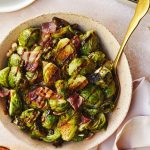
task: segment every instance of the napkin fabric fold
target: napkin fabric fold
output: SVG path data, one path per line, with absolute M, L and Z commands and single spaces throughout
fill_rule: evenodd
M 101 144 L 91 150 L 150 150 L 150 84 L 144 77 L 134 81 L 133 84 L 134 89 L 133 90 L 133 95 L 131 105 L 128 113 L 126 118 L 121 125 L 117 131 L 109 138 Z

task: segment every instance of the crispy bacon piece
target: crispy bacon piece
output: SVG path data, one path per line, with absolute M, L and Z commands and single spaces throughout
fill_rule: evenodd
M 72 42 L 77 50 L 80 48 L 81 44 L 81 42 L 78 36 L 74 36 Z
M 57 27 L 55 23 L 53 22 L 45 22 L 47 23 L 43 23 L 42 26 L 42 31 L 44 34 L 48 34 L 53 33 L 55 32 Z
M 26 63 L 24 65 L 26 69 L 27 70 L 31 72 L 34 72 L 37 68 L 39 64 L 39 60 L 41 55 L 41 51 L 33 52 L 35 51 L 30 52 L 28 51 L 23 53 L 21 59 L 22 57 L 22 60 Z
M 0 87 L 0 97 L 3 98 L 9 95 L 10 92 L 9 89 L 2 87 Z
M 83 97 L 82 97 L 78 94 L 76 93 L 74 94 L 67 99 L 67 100 L 71 105 L 75 111 L 77 111 L 81 105 L 83 101 Z

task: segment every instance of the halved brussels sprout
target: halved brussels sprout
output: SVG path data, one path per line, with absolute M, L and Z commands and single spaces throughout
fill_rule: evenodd
M 104 102 L 101 106 L 100 108 L 102 112 L 106 114 L 112 112 L 115 107 L 115 103 L 111 100 L 108 100 L 104 101 Z
M 94 31 L 87 31 L 85 34 L 80 36 L 81 42 L 82 40 L 81 45 L 82 45 L 80 51 L 82 55 L 86 55 L 86 56 L 90 54 L 91 52 L 96 51 L 100 49 L 100 44 L 98 36 L 96 35 Z
M 85 115 L 91 118 L 92 120 L 94 116 L 97 115 L 100 110 L 97 108 L 89 108 L 85 106 L 83 106 L 83 111 L 84 115 Z
M 59 41 L 55 50 L 55 59 L 57 63 L 57 64 L 62 65 L 69 60 L 71 60 L 74 56 L 75 58 L 76 53 L 75 48 L 71 42 L 71 40 L 67 38 L 64 38 Z
M 8 76 L 10 71 L 10 67 L 7 67 L 1 70 L 0 71 L 0 85 L 4 87 L 9 87 L 8 82 Z
M 81 58 L 74 58 L 69 65 L 68 72 L 70 76 L 78 74 L 85 75 L 90 73 L 94 71 L 95 67 L 95 65 L 93 61 L 87 57 L 83 57 Z
M 57 94 L 65 98 L 67 95 L 67 91 L 66 91 L 68 86 L 66 81 L 64 80 L 59 80 L 55 82 L 55 86 L 57 91 Z
M 110 98 L 114 96 L 116 91 L 116 89 L 115 82 L 113 80 L 104 90 L 104 91 L 106 98 Z
M 10 95 L 9 110 L 9 114 L 12 118 L 13 117 L 20 114 L 22 110 L 22 102 L 16 90 L 10 90 Z
M 38 45 L 37 44 L 33 50 L 35 52 L 39 52 L 42 48 L 42 47 Z
M 24 46 L 30 47 L 36 43 L 39 39 L 40 33 L 40 29 L 38 28 L 29 28 L 24 30 L 23 30 L 19 36 L 18 40 L 19 44 L 19 45 Z
M 22 76 L 22 75 L 20 71 L 19 67 L 15 66 L 11 67 L 11 70 L 10 70 L 8 78 L 9 86 L 13 88 L 18 87 L 19 84 L 21 80 Z
M 11 55 L 8 61 L 9 66 L 20 66 L 21 64 L 21 58 L 17 53 L 16 55 L 15 53 Z
M 86 96 L 87 99 L 84 99 L 84 105 L 91 108 L 98 108 L 102 103 L 104 99 L 104 95 L 100 88 L 98 88 L 94 86 L 95 87 L 91 87 L 90 91 L 88 86 L 88 88 L 86 92 L 86 88 L 82 91 L 80 95 L 85 98 Z M 85 93 L 87 93 L 89 90 L 88 99 L 87 97 Z
M 63 116 L 62 115 L 58 123 L 58 128 L 60 131 L 62 138 L 64 141 L 68 141 L 72 140 L 76 133 L 78 126 L 77 127 L 78 121 L 78 115 L 79 114 L 75 113 L 71 116 L 66 114 Z M 70 111 L 69 112 L 70 114 Z
M 80 90 L 84 88 L 88 83 L 88 81 L 86 77 L 81 75 L 79 75 L 71 77 L 68 81 L 68 85 L 70 90 Z
M 107 121 L 105 116 L 104 113 L 99 113 L 96 117 L 96 119 L 95 119 L 89 124 L 88 128 L 91 130 L 95 131 L 99 130 L 104 129 L 107 127 Z
M 53 126 L 54 125 L 57 123 L 58 117 L 54 115 L 50 114 L 50 110 L 45 110 L 47 111 L 43 111 L 45 112 L 43 113 L 41 118 L 42 126 L 47 129 L 51 129 Z
M 42 130 L 41 129 L 35 122 L 34 124 L 31 128 L 31 133 L 30 133 L 32 138 L 39 139 L 41 139 L 45 137 L 46 135 L 44 131 Z
M 47 136 L 41 139 L 44 141 L 47 142 L 51 142 L 55 141 L 61 137 L 61 135 L 59 129 L 56 127 L 53 131 L 53 132 L 50 130 Z
M 26 47 L 22 46 L 18 46 L 17 49 L 17 53 L 21 56 L 24 52 L 30 50 Z
M 58 97 L 60 96 L 55 95 L 51 97 L 49 101 L 50 108 L 57 114 L 57 113 L 60 114 L 58 113 L 62 114 L 60 113 L 65 113 L 66 109 L 67 111 L 68 106 L 69 106 L 67 101 L 63 98 Z
M 54 84 L 60 77 L 59 69 L 56 65 L 52 63 L 49 63 L 45 65 L 43 69 L 43 77 L 44 81 L 46 84 L 46 85 L 50 86 Z
M 105 54 L 101 51 L 94 51 L 96 52 L 92 52 L 88 57 L 91 59 L 99 66 L 104 63 L 105 59 L 106 61 Z
M 20 115 L 20 120 L 23 124 L 24 122 L 24 125 L 30 128 L 33 126 L 37 119 L 40 113 L 39 111 L 31 108 L 29 109 L 28 109 L 22 112 L 21 117 Z

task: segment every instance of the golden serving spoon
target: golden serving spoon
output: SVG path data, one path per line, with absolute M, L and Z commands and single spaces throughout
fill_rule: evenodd
M 145 16 L 149 9 L 150 4 L 150 0 L 139 0 L 136 7 L 135 13 L 130 23 L 125 36 L 123 40 L 119 50 L 115 59 L 113 63 L 113 68 L 114 78 L 116 85 L 117 91 L 115 99 L 115 102 L 117 102 L 118 98 L 119 98 L 121 89 L 119 80 L 117 72 L 117 66 L 124 50 L 124 48 L 127 42 L 134 31 L 137 27 L 142 18 Z

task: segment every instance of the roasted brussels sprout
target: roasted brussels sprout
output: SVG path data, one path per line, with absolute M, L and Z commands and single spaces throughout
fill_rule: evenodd
M 43 69 L 43 78 L 46 85 L 50 86 L 54 84 L 54 82 L 56 82 L 60 77 L 59 69 L 56 65 L 52 63 L 49 63 L 45 65 Z
M 95 131 L 100 130 L 106 128 L 107 124 L 107 121 L 105 116 L 104 113 L 99 113 L 94 121 L 91 122 L 88 127 L 90 130 Z
M 101 89 L 93 85 L 89 85 L 89 86 L 83 89 L 80 94 L 84 99 L 84 105 L 91 108 L 98 108 L 102 103 L 104 99 L 104 95 Z
M 10 70 L 8 78 L 9 86 L 13 88 L 18 87 L 19 84 L 21 80 L 22 76 L 22 75 L 20 71 L 19 67 L 14 66 L 10 68 L 12 69 Z
M 64 80 L 59 80 L 55 82 L 55 86 L 58 94 L 59 95 L 65 98 L 67 95 L 67 91 L 68 85 L 66 81 Z
M 86 55 L 86 56 L 90 54 L 92 52 L 96 51 L 100 49 L 100 44 L 99 39 L 95 33 L 94 31 L 87 31 L 85 34 L 80 36 L 80 38 L 82 42 L 81 43 L 81 47 L 80 51 L 82 55 Z
M 21 64 L 20 65 L 21 61 L 21 57 L 17 54 L 15 54 L 15 53 L 11 55 L 8 62 L 9 66 L 20 66 Z
M 93 61 L 87 57 L 83 57 L 81 58 L 77 58 L 73 59 L 69 65 L 68 72 L 68 73 L 70 76 L 78 74 L 85 75 L 90 73 L 94 71 L 95 67 L 95 65 Z
M 71 77 L 68 81 L 68 85 L 70 90 L 80 90 L 84 88 L 88 83 L 88 81 L 86 77 L 81 75 L 79 75 Z
M 51 142 L 55 141 L 61 137 L 61 135 L 59 129 L 57 127 L 52 131 L 50 130 L 47 136 L 43 138 L 42 137 L 43 141 L 47 142 Z
M 46 135 L 46 133 L 41 129 L 40 128 L 35 122 L 34 124 L 31 128 L 31 137 L 37 139 L 41 139 L 45 137 Z
M 42 126 L 47 129 L 48 129 L 48 130 L 52 128 L 54 124 L 55 125 L 57 123 L 58 117 L 54 115 L 50 114 L 50 110 L 45 110 L 47 111 L 44 111 L 41 118 Z
M 115 82 L 113 80 L 104 90 L 104 91 L 106 98 L 110 98 L 115 95 L 116 91 L 116 89 Z
M 22 111 L 22 102 L 16 90 L 11 90 L 10 93 L 9 109 L 9 114 L 12 118 L 13 117 L 17 115 L 21 115 L 20 114 Z
M 105 54 L 101 51 L 94 51 L 96 52 L 92 52 L 88 57 L 94 61 L 97 65 L 98 66 L 99 66 L 104 63 L 104 62 L 106 59 Z
M 8 82 L 8 76 L 10 71 L 10 67 L 7 67 L 3 69 L 0 71 L 0 85 L 4 87 L 9 87 Z
M 76 113 L 74 113 L 71 117 L 69 113 L 69 116 L 67 113 L 65 116 L 61 116 L 61 117 L 58 123 L 58 129 L 59 129 L 63 140 L 66 141 L 70 141 L 75 135 L 77 130 L 78 118 L 78 114 Z
M 67 101 L 63 98 L 61 98 L 57 95 L 55 95 L 51 97 L 49 101 L 50 108 L 54 111 L 54 113 L 59 115 L 59 112 L 60 114 L 65 113 L 65 112 L 68 107 L 69 106 Z
M 40 29 L 38 28 L 30 28 L 23 30 L 23 31 L 19 36 L 18 41 L 20 46 L 25 46 L 30 47 L 38 41 L 40 36 Z
M 72 43 L 71 44 L 71 40 L 67 38 L 63 38 L 65 39 L 61 39 L 58 43 L 55 51 L 55 59 L 58 65 L 62 65 L 66 62 L 74 57 L 75 57 L 76 53 L 75 49 Z
M 29 109 L 28 109 L 22 112 L 21 117 L 20 115 L 20 120 L 24 125 L 25 126 L 29 128 L 31 128 L 33 126 L 37 119 L 40 113 L 39 111 L 31 108 Z

